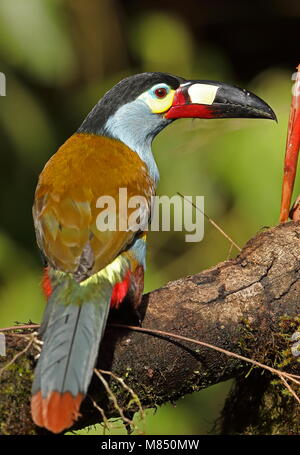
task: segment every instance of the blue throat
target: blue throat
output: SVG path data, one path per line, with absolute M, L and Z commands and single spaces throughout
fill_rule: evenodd
M 94 117 L 100 107 L 101 103 L 97 107 L 88 117 L 88 121 L 84 122 L 78 131 L 107 136 L 121 141 L 138 154 L 141 159 L 145 162 L 148 168 L 149 174 L 156 184 L 159 180 L 159 172 L 151 148 L 152 142 L 155 137 L 164 127 L 168 125 L 171 121 L 166 119 L 162 116 L 151 113 L 147 105 L 141 100 L 137 99 L 122 106 L 101 125 L 95 128 L 96 123 Z M 88 127 L 94 125 L 90 128 Z

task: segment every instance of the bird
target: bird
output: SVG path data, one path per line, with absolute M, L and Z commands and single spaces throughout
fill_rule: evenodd
M 118 201 L 120 188 L 126 188 L 128 198 L 139 194 L 146 202 L 144 209 L 147 222 L 151 219 L 151 198 L 155 195 L 159 177 L 159 172 L 151 148 L 152 141 L 160 131 L 177 119 L 186 118 L 210 119 L 215 118 L 249 118 L 276 119 L 275 114 L 269 105 L 253 93 L 227 83 L 207 80 L 191 80 L 161 72 L 146 72 L 125 78 L 112 87 L 97 103 L 78 128 L 48 161 L 39 176 L 33 203 L 33 215 L 37 244 L 42 256 L 44 269 L 42 288 L 47 302 L 39 332 L 42 347 L 35 370 L 32 388 L 31 412 L 34 423 L 53 433 L 60 433 L 73 426 L 80 415 L 80 405 L 87 393 L 99 351 L 110 311 L 119 311 L 125 301 L 129 302 L 128 311 L 138 315 L 143 293 L 147 235 L 146 226 L 136 230 L 129 222 L 127 229 L 98 230 L 97 222 L 99 211 L 97 203 L 100 196 L 108 196 Z M 120 221 L 128 222 L 131 212 L 124 216 L 116 205 L 116 213 L 109 214 Z

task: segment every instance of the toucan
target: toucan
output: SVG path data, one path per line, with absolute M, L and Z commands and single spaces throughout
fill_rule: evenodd
M 146 219 L 151 220 L 151 198 L 155 195 L 159 172 L 151 150 L 151 142 L 161 130 L 177 119 L 184 118 L 249 118 L 276 119 L 274 112 L 264 101 L 249 91 L 225 83 L 207 80 L 190 80 L 160 72 L 146 72 L 123 79 L 107 92 L 94 107 L 77 130 L 47 162 L 39 177 L 33 205 L 33 214 L 37 243 L 45 262 L 42 284 L 47 303 L 39 333 L 42 341 L 42 348 L 35 371 L 32 389 L 31 409 L 34 422 L 54 433 L 59 433 L 72 426 L 78 418 L 81 403 L 87 392 L 93 373 L 109 312 L 119 310 L 125 300 L 130 302 L 128 308 L 134 312 L 138 312 L 143 292 L 146 250 L 146 229 L 135 230 L 129 221 L 127 229 L 100 230 L 97 221 L 99 210 L 97 202 L 101 196 L 108 196 L 118 201 L 120 188 L 125 188 L 129 197 L 138 195 L 146 200 Z M 120 213 L 116 203 L 116 213 L 111 215 L 124 222 L 124 214 Z

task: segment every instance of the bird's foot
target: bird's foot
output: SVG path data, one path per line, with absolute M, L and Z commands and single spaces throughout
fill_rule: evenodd
M 136 326 L 141 327 L 142 325 L 142 318 L 141 314 L 138 309 L 134 308 L 132 312 L 132 321 Z
M 42 348 L 44 342 L 38 338 L 38 332 L 34 332 L 32 333 L 33 339 L 33 345 L 34 347 L 38 352 L 34 357 L 35 360 L 38 360 L 40 356 Z

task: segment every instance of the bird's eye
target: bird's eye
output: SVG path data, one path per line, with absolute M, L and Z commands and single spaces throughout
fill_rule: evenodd
M 162 99 L 162 98 L 166 97 L 167 93 L 168 93 L 166 88 L 162 87 L 157 88 L 154 92 L 155 96 L 158 98 Z

